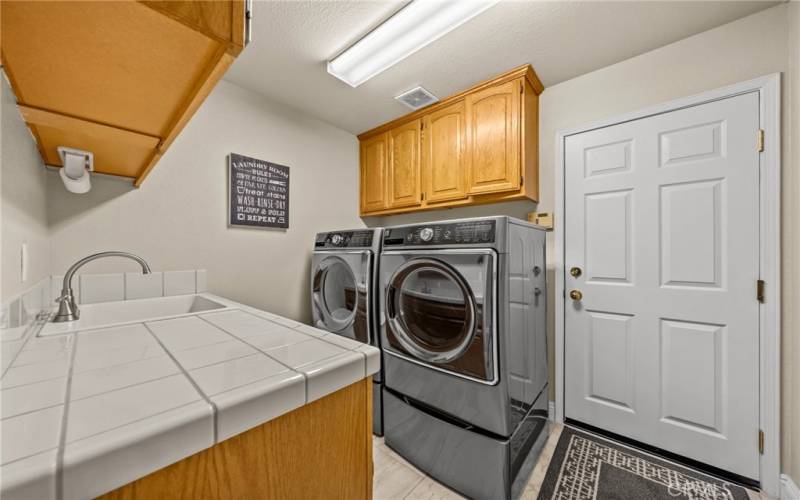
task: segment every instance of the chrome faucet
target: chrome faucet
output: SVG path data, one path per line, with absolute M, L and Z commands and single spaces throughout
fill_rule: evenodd
M 55 301 L 59 306 L 58 312 L 51 321 L 56 323 L 73 321 L 79 319 L 80 313 L 79 309 L 75 302 L 71 283 L 73 276 L 78 269 L 87 263 L 105 257 L 123 257 L 128 258 L 137 262 L 141 265 L 143 274 L 151 274 L 150 268 L 146 261 L 140 257 L 131 253 L 116 251 L 108 251 L 91 255 L 83 258 L 78 261 L 69 268 L 64 276 L 63 284 L 61 294 Z

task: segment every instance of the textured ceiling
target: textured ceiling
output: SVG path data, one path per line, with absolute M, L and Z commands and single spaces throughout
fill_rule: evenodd
M 318 1 L 257 1 L 254 9 L 253 40 L 226 75 L 225 79 L 306 112 L 323 120 L 356 134 L 409 112 L 408 108 L 394 101 L 393 97 L 417 85 L 423 86 L 441 98 L 462 90 L 482 80 L 522 64 L 531 63 L 546 87 L 623 60 L 748 15 L 778 3 L 759 1 L 683 2 L 667 1 L 615 2 L 593 1 L 503 1 L 383 73 L 354 89 L 326 73 L 326 62 L 402 7 L 406 1 Z

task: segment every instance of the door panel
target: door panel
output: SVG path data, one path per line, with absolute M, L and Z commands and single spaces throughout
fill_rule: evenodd
M 722 286 L 722 264 L 724 248 L 721 244 L 726 225 L 721 213 L 721 204 L 724 188 L 723 181 L 719 179 L 709 181 L 693 182 L 660 187 L 661 217 L 660 223 L 662 236 L 661 283 L 666 286 L 699 286 L 717 288 Z M 687 220 L 692 220 L 692 224 L 686 224 Z
M 726 376 L 722 371 L 726 362 L 724 358 L 727 351 L 725 345 L 727 334 L 725 326 L 683 321 L 661 320 L 661 363 L 662 421 L 674 425 L 687 427 L 702 432 L 712 432 L 723 437 L 723 391 Z
M 629 139 L 618 142 L 609 144 L 603 144 L 586 149 L 585 154 L 585 177 L 621 172 L 630 170 L 631 166 L 631 147 L 632 143 Z
M 427 202 L 432 203 L 467 198 L 466 183 L 466 160 L 465 155 L 466 139 L 465 104 L 462 100 L 454 104 L 426 115 L 423 119 L 424 126 L 423 137 L 423 160 Z
M 388 203 L 389 208 L 393 208 L 420 205 L 421 201 L 420 166 L 420 143 L 421 121 L 418 119 L 403 125 L 388 132 L 389 150 L 388 189 L 389 196 Z
M 589 318 L 589 347 L 586 360 L 587 370 L 586 397 L 594 400 L 602 404 L 616 406 L 625 411 L 633 411 L 634 387 L 633 359 L 633 340 L 631 326 L 633 316 L 596 311 L 587 311 Z
M 513 81 L 469 95 L 466 99 L 468 155 L 468 189 L 470 194 L 499 192 L 519 189 L 521 176 L 519 142 L 520 144 L 520 117 L 521 81 Z
M 631 234 L 630 227 L 632 190 L 622 190 L 614 192 L 586 194 L 584 203 L 586 208 L 585 222 L 586 268 L 587 280 L 595 282 L 602 281 L 632 284 L 631 267 Z
M 384 210 L 387 206 L 387 188 L 386 183 L 388 163 L 388 155 L 387 134 L 383 134 L 361 142 L 361 177 L 360 182 L 361 198 L 361 211 L 366 212 Z
M 759 479 L 758 431 L 759 329 L 755 284 L 759 277 L 758 216 L 759 159 L 756 142 L 759 120 L 759 97 L 751 93 L 570 136 L 565 140 L 565 268 L 581 267 L 580 276 L 565 275 L 566 289 L 582 291 L 581 300 L 568 299 L 565 308 L 565 416 L 752 479 Z

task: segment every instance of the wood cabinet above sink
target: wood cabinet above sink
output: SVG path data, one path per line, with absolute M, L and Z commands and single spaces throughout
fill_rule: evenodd
M 4 1 L 0 3 L 0 18 L 2 30 L 2 64 L 17 98 L 23 116 L 34 136 L 45 164 L 61 166 L 56 147 L 65 146 L 94 152 L 95 171 L 132 178 L 138 187 L 246 44 L 246 0 L 196 1 L 124 1 L 109 2 L 58 2 Z
M 528 199 L 538 201 L 539 193 L 538 170 L 538 96 L 544 88 L 530 65 L 525 65 L 481 83 L 463 92 L 359 135 L 361 146 L 360 175 L 361 215 L 381 215 L 494 202 Z

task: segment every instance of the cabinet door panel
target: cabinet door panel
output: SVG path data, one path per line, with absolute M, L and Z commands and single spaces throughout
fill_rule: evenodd
M 361 211 L 366 212 L 378 211 L 386 208 L 386 178 L 388 163 L 387 135 L 383 134 L 366 140 L 361 143 L 361 177 L 360 181 Z
M 420 167 L 420 143 L 421 121 L 418 119 L 396 128 L 388 132 L 389 150 L 388 188 L 388 204 L 389 208 L 413 206 L 421 204 Z
M 467 197 L 465 163 L 466 135 L 465 104 L 463 100 L 434 112 L 424 117 L 423 144 L 423 160 L 427 202 L 432 203 L 452 200 L 463 199 Z
M 521 83 L 518 79 L 511 82 L 486 89 L 468 96 L 466 100 L 468 153 L 469 164 L 468 173 L 468 189 L 470 194 L 492 193 L 519 189 L 521 173 L 520 166 L 520 119 Z

